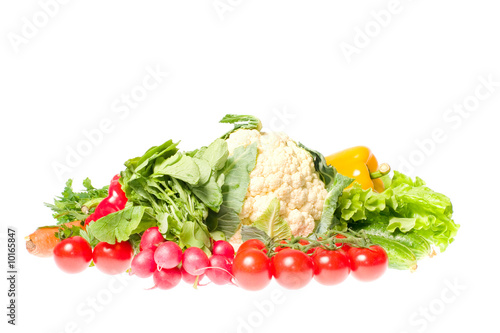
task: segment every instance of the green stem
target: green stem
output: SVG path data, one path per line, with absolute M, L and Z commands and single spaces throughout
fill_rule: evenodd
M 331 230 L 324 234 L 320 235 L 321 239 L 312 239 L 305 237 L 294 237 L 285 244 L 277 243 L 269 244 L 268 248 L 270 249 L 267 256 L 272 257 L 275 253 L 272 249 L 277 246 L 299 250 L 305 253 L 314 248 L 321 247 L 328 250 L 334 250 L 339 249 L 344 244 L 348 244 L 357 247 L 367 247 L 371 244 L 369 239 L 365 234 L 352 231 L 351 229 L 349 233 Z M 299 243 L 301 240 L 305 240 L 309 242 L 306 246 Z M 335 235 L 342 235 L 347 238 L 336 238 Z M 336 246 L 340 243 L 342 245 Z
M 377 171 L 370 173 L 370 175 L 371 179 L 375 179 L 379 178 L 388 174 L 391 170 L 390 166 L 386 163 L 384 163 L 380 165 Z

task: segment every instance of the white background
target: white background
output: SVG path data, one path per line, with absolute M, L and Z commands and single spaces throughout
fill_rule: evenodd
M 49 7 L 52 16 L 43 13 L 40 1 L 3 1 L 0 6 L 0 88 L 1 132 L 1 268 L 5 273 L 7 225 L 18 229 L 18 327 L 6 325 L 7 286 L 4 273 L 0 274 L 1 327 L 9 332 L 129 332 L 177 329 L 186 332 L 301 332 L 305 330 L 395 332 L 439 332 L 489 331 L 497 326 L 498 306 L 488 301 L 500 298 L 497 282 L 498 194 L 498 160 L 500 88 L 499 4 L 492 1 L 402 1 L 395 7 L 388 1 L 219 1 L 226 11 L 218 12 L 212 1 L 74 1 Z M 24 249 L 24 238 L 41 225 L 53 224 L 50 211 L 42 205 L 61 192 L 66 178 L 74 178 L 77 185 L 88 175 L 97 187 L 104 185 L 123 168 L 123 162 L 168 139 L 182 140 L 181 147 L 186 150 L 205 145 L 229 128 L 217 122 L 226 113 L 255 114 L 267 127 L 286 131 L 292 138 L 326 154 L 359 144 L 370 146 L 379 160 L 423 178 L 431 188 L 449 195 L 454 205 L 456 222 L 462 225 L 456 240 L 445 253 L 421 262 L 416 274 L 391 270 L 377 282 L 364 284 L 351 279 L 336 287 L 324 287 L 313 282 L 300 291 L 285 291 L 274 283 L 261 292 L 246 292 L 233 287 L 210 286 L 196 290 L 184 284 L 170 291 L 145 291 L 153 282 L 124 277 L 122 282 L 91 269 L 74 276 L 59 272 L 52 260 L 32 257 Z M 139 93 L 149 67 L 169 74 L 133 108 L 123 108 L 123 94 Z M 53 165 L 66 164 L 71 151 L 86 146 L 87 154 L 58 177 Z M 383 26 L 371 15 L 392 8 L 390 19 L 383 15 Z M 95 132 L 103 121 L 112 125 L 101 138 Z M 463 116 L 447 109 L 470 102 Z M 95 143 L 88 146 L 84 132 L 95 133 Z M 481 82 L 481 77 L 498 83 L 489 90 Z M 358 52 L 346 57 L 342 50 L 348 44 Z M 438 141 L 430 142 L 433 132 L 441 133 Z M 361 36 L 367 27 L 372 37 Z

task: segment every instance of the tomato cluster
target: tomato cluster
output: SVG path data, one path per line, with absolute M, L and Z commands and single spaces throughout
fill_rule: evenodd
M 114 244 L 103 242 L 98 243 L 93 250 L 89 243 L 83 238 L 79 236 L 75 236 L 63 240 L 55 246 L 53 253 L 56 264 L 64 272 L 72 274 L 81 272 L 87 268 L 92 260 L 97 268 L 104 273 L 112 275 L 123 273 L 129 268 L 133 255 L 133 249 L 129 242 L 118 242 Z
M 346 244 L 336 244 L 340 249 L 330 250 L 319 247 L 311 248 L 306 252 L 284 246 L 279 246 L 274 249 L 275 255 L 269 258 L 266 254 L 267 250 L 264 243 L 259 240 L 254 239 L 243 242 L 234 260 L 233 271 L 236 282 L 241 288 L 249 290 L 258 290 L 266 287 L 274 276 L 278 284 L 287 289 L 299 289 L 308 284 L 313 278 L 318 282 L 324 285 L 337 285 L 346 279 L 350 273 L 357 279 L 363 281 L 372 281 L 380 277 L 388 267 L 388 256 L 384 249 L 378 245 L 372 245 L 368 247 L 352 247 Z M 304 246 L 310 243 L 306 240 L 300 240 L 299 244 Z M 338 238 L 344 238 L 340 234 Z

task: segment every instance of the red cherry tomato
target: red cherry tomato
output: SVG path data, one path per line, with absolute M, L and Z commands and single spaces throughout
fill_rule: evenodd
M 336 243 L 335 245 L 339 247 L 347 253 L 351 247 L 351 246 L 345 243 Z M 343 239 L 347 238 L 346 236 L 339 234 L 338 234 L 334 237 L 338 239 Z
M 285 249 L 276 254 L 273 258 L 272 263 L 272 273 L 278 283 L 282 286 L 289 289 L 298 289 L 303 287 L 309 283 L 313 276 L 313 263 L 311 258 L 301 251 L 292 249 Z
M 238 252 L 234 260 L 232 268 L 232 272 L 235 278 L 237 286 L 247 290 L 259 290 L 265 288 L 270 282 L 272 278 L 270 261 L 266 254 L 262 251 L 254 248 L 249 248 L 242 252 Z
M 348 256 L 351 264 L 352 275 L 357 279 L 361 281 L 371 281 L 375 280 L 384 274 L 388 266 L 388 257 L 386 252 L 380 245 L 373 245 L 368 248 L 363 248 L 351 247 L 348 252 Z
M 263 251 L 265 253 L 267 253 L 267 250 L 264 243 L 261 241 L 257 239 L 251 239 L 246 241 L 239 247 L 238 252 L 239 254 L 247 249 L 255 249 Z
M 113 275 L 125 272 L 130 266 L 133 256 L 133 248 L 127 240 L 123 242 L 118 242 L 114 244 L 110 244 L 105 242 L 100 242 L 94 249 L 93 258 L 95 266 L 101 271 L 106 274 Z
M 284 247 L 279 246 L 275 247 L 274 251 L 277 253 L 283 250 L 288 248 L 289 247 Z M 287 241 L 286 240 L 282 240 L 281 239 L 280 244 L 287 244 Z
M 314 279 L 318 282 L 324 285 L 335 285 L 340 283 L 346 279 L 350 272 L 350 265 L 349 260 L 346 254 L 343 250 L 334 250 L 332 251 L 328 250 L 321 249 L 313 256 L 314 270 Z
M 56 245 L 53 251 L 55 261 L 57 266 L 66 273 L 72 274 L 81 272 L 88 267 L 92 258 L 92 249 L 88 242 L 83 238 L 79 236 L 75 236 L 70 238 L 65 239 Z

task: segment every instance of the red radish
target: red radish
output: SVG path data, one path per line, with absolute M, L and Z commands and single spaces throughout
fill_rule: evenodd
M 182 268 L 181 266 L 182 280 L 185 282 L 192 285 L 196 282 L 196 278 L 198 278 L 198 283 L 200 283 L 205 275 L 206 274 L 202 274 L 198 276 L 192 275 L 186 272 L 186 271 L 183 266 Z
M 233 246 L 228 242 L 223 240 L 219 240 L 215 242 L 214 242 L 212 251 L 213 255 L 221 255 L 231 259 L 234 258 L 234 254 L 235 252 Z
M 222 255 L 217 254 L 210 257 L 210 267 L 207 268 L 206 273 L 207 277 L 214 283 L 218 285 L 224 285 L 230 283 L 233 276 L 232 273 L 232 260 Z
M 145 231 L 141 239 L 140 246 L 141 250 L 145 250 L 149 249 L 154 251 L 157 247 L 161 243 L 165 242 L 165 238 L 163 237 L 159 231 L 158 227 L 151 227 Z
M 184 251 L 183 258 L 182 257 L 183 266 L 187 273 L 194 275 L 200 275 L 205 273 L 205 268 L 209 266 L 210 262 L 206 254 L 200 248 L 194 247 L 190 247 Z
M 168 269 L 176 267 L 181 261 L 182 257 L 182 250 L 177 243 L 171 241 L 167 241 L 160 244 L 154 253 L 154 259 L 157 265 L 159 270 L 164 268 Z
M 148 250 L 144 250 L 137 254 L 133 259 L 131 265 L 131 275 L 135 275 L 141 278 L 147 278 L 151 276 L 156 271 L 157 265 L 154 259 L 154 251 L 149 249 Z
M 153 288 L 157 288 L 161 289 L 166 290 L 170 289 L 178 285 L 181 279 L 182 275 L 180 269 L 176 267 L 170 269 L 163 269 L 160 271 L 156 270 L 153 275 L 153 278 L 155 285 Z

